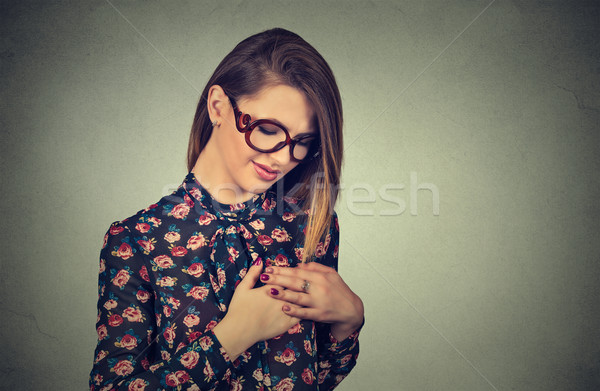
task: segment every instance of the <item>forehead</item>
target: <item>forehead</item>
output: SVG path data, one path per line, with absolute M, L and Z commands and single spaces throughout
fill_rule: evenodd
M 297 89 L 286 85 L 277 85 L 264 88 L 254 95 L 240 98 L 238 102 L 238 107 L 245 113 L 250 114 L 253 120 L 260 119 L 270 119 L 279 122 L 287 128 L 293 138 L 294 134 L 305 133 L 317 133 L 314 125 L 315 111 L 303 93 Z

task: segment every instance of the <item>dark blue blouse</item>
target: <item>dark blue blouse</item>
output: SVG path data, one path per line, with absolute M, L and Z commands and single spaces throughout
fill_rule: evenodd
M 248 268 L 255 259 L 261 258 L 265 266 L 295 267 L 301 258 L 306 214 L 302 213 L 299 199 L 278 196 L 272 188 L 244 203 L 228 205 L 217 202 L 190 172 L 175 192 L 129 218 L 112 224 L 105 236 L 100 258 L 99 291 L 97 328 L 98 338 L 93 368 L 90 375 L 90 390 L 277 390 L 332 390 L 355 366 L 359 350 L 358 330 L 344 341 L 338 341 L 331 335 L 329 325 L 305 320 L 278 337 L 257 343 L 232 362 L 211 330 L 224 317 L 236 286 L 246 274 Z M 317 248 L 315 261 L 337 269 L 339 230 L 337 216 L 334 211 L 329 232 Z

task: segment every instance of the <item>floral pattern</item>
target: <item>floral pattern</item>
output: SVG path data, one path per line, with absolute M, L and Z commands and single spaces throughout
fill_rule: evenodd
M 333 389 L 355 366 L 359 350 L 358 330 L 343 341 L 336 341 L 326 324 L 304 320 L 280 336 L 257 343 L 232 362 L 211 329 L 224 317 L 236 286 L 242 280 L 253 261 L 261 257 L 265 266 L 295 267 L 301 258 L 306 215 L 301 212 L 301 201 L 292 197 L 278 196 L 272 188 L 243 203 L 231 205 L 220 204 L 198 182 L 193 173 L 189 173 L 177 190 L 129 218 L 112 224 L 105 236 L 100 256 L 97 332 L 98 340 L 90 381 L 90 390 L 326 390 Z M 323 241 L 319 243 L 315 261 L 337 269 L 339 231 L 337 215 L 333 212 L 331 227 Z

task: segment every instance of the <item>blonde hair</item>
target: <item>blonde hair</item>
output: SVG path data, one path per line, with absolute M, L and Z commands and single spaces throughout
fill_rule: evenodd
M 206 104 L 209 88 L 214 85 L 219 85 L 233 100 L 238 100 L 242 97 L 254 95 L 264 88 L 279 84 L 289 85 L 304 93 L 315 111 L 315 125 L 320 135 L 320 141 L 311 153 L 319 152 L 316 156 L 301 163 L 285 176 L 284 191 L 302 200 L 302 209 L 306 218 L 305 238 L 301 262 L 311 261 L 319 243 L 329 231 L 335 204 L 337 200 L 343 155 L 343 139 L 342 135 L 343 115 L 340 94 L 333 74 L 328 64 L 314 48 L 295 33 L 279 28 L 275 28 L 249 37 L 238 44 L 219 64 L 204 89 L 199 101 L 192 126 L 188 147 L 187 166 L 190 172 L 213 131 Z

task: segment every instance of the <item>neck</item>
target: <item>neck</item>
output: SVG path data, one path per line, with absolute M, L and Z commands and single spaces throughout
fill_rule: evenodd
M 192 170 L 197 180 L 212 196 L 217 201 L 223 204 L 233 204 L 242 203 L 252 198 L 254 194 L 245 191 L 234 185 L 230 175 L 226 171 L 224 163 L 221 154 L 215 153 L 210 140 L 200 154 Z

